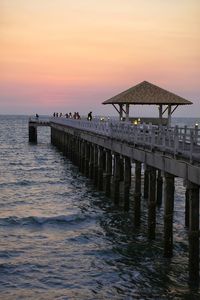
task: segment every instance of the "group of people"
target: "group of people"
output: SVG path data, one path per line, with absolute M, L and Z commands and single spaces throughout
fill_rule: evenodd
M 53 115 L 53 117 L 64 117 L 72 119 L 79 119 L 81 118 L 79 112 L 74 112 L 73 116 L 71 112 L 70 112 L 63 115 L 62 113 L 54 112 Z M 92 112 L 90 111 L 87 116 L 87 120 L 91 121 L 92 119 Z
M 73 116 L 71 112 L 70 112 L 63 115 L 62 113 L 58 113 L 54 112 L 53 115 L 53 117 L 64 117 L 72 119 L 80 119 L 81 118 L 79 112 L 74 112 Z

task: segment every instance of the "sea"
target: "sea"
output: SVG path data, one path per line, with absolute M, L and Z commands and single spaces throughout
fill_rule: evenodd
M 142 198 L 142 211 L 141 226 L 135 229 L 133 211 L 128 212 L 115 206 L 112 199 L 107 198 L 103 192 L 97 191 L 92 182 L 81 174 L 76 166 L 55 147 L 50 142 L 50 128 L 38 127 L 38 144 L 28 144 L 28 116 L 14 116 L 0 115 L 0 300 L 51 300 L 55 299 L 64 300 L 82 300 L 113 299 L 117 300 L 146 299 L 200 299 L 200 290 L 188 284 L 188 229 L 184 225 L 185 190 L 182 179 L 176 178 L 175 202 L 173 232 L 174 230 L 174 244 L 173 257 L 169 259 L 163 257 L 163 204 L 157 208 L 157 215 L 156 236 L 155 240 L 149 240 L 147 236 L 147 202 Z M 173 119 L 174 124 L 194 126 L 198 121 L 200 125 L 200 118 Z

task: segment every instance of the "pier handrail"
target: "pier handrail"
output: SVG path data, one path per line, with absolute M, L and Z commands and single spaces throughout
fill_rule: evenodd
M 52 117 L 54 118 L 50 118 L 50 122 L 71 127 L 105 136 L 122 141 L 122 142 L 126 142 L 135 146 L 141 147 L 148 149 L 152 151 L 156 150 L 161 151 L 165 153 L 169 153 L 175 156 L 178 155 L 188 159 L 192 162 L 195 161 L 200 162 L 200 130 L 197 125 L 193 128 L 188 128 L 187 126 L 181 127 L 176 126 L 174 127 L 160 126 L 148 124 L 135 125 L 130 122 L 122 122 L 111 120 L 106 121 L 94 120 L 90 121 L 86 120 L 78 120 L 60 117 L 56 118 Z
M 29 118 L 29 122 L 49 122 L 50 118 L 47 116 L 40 116 L 38 117 L 34 116 L 30 116 Z

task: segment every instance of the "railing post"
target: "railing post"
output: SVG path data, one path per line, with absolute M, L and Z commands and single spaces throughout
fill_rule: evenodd
M 195 130 L 194 137 L 194 141 L 197 146 L 198 142 L 198 126 L 196 123 L 195 127 L 194 132 Z
M 193 156 L 194 144 L 194 133 L 193 129 L 190 129 L 190 160 L 191 164 L 193 160 Z
M 186 148 L 187 132 L 187 127 L 185 124 L 184 128 L 183 141 L 183 150 L 187 149 Z
M 154 149 L 155 145 L 155 128 L 152 127 L 150 139 L 151 139 L 150 143 L 151 151 Z
M 174 155 L 176 155 L 178 151 L 179 140 L 178 131 L 178 126 L 176 125 L 174 129 Z

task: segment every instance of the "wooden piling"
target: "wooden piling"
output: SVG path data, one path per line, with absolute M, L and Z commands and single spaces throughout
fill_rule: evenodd
M 135 181 L 134 198 L 134 222 L 135 226 L 139 226 L 140 222 L 141 210 L 141 163 L 137 161 L 135 163 Z
M 98 165 L 98 188 L 99 190 L 103 190 L 103 170 L 104 164 L 103 157 L 104 159 L 103 148 L 101 147 L 99 147 Z
M 31 125 L 29 123 L 29 142 L 32 143 L 37 143 L 37 126 Z
M 84 175 L 85 165 L 85 141 L 82 140 L 81 143 L 81 171 Z
M 189 183 L 189 279 L 191 284 L 199 285 L 199 186 L 193 183 Z
M 157 205 L 161 206 L 160 205 L 162 204 L 163 192 L 163 179 L 161 174 L 161 170 L 157 170 L 157 183 L 156 181 L 157 185 L 156 183 L 157 189 L 156 188 L 157 192 Z
M 115 204 L 119 204 L 119 200 L 120 184 L 120 177 L 121 179 L 120 170 L 121 170 L 120 165 L 120 155 L 117 153 L 115 153 L 114 156 L 114 169 L 113 186 L 113 196 L 114 202 Z
M 97 187 L 98 181 L 98 148 L 95 144 L 94 147 L 94 166 L 93 179 L 94 185 L 96 185 Z
M 149 167 L 149 186 L 148 205 L 148 236 L 150 239 L 154 239 L 155 237 L 156 219 L 156 169 L 152 167 Z
M 185 226 L 188 227 L 189 227 L 189 189 L 186 185 L 185 196 Z
M 89 164 L 90 152 L 90 148 L 88 143 L 86 142 L 85 143 L 84 159 L 85 163 L 84 161 L 85 165 L 84 166 L 84 175 L 87 177 L 89 177 Z
M 129 203 L 130 205 L 129 198 L 130 191 L 131 179 L 131 159 L 129 157 L 125 156 L 124 159 L 124 206 L 125 210 L 129 210 Z
M 90 147 L 90 151 L 89 164 L 89 178 L 92 179 L 93 179 L 94 173 L 94 148 L 93 144 L 90 144 L 89 147 Z
M 146 164 L 144 167 L 144 184 L 143 197 L 146 199 L 148 199 L 149 189 L 149 168 Z
M 165 174 L 164 181 L 164 256 L 167 257 L 172 257 L 173 253 L 173 220 L 174 200 L 174 176 L 166 172 Z
M 106 171 L 104 175 L 105 179 L 105 192 L 106 196 L 110 196 L 111 190 L 111 184 L 112 168 L 112 155 L 110 150 L 106 150 Z

